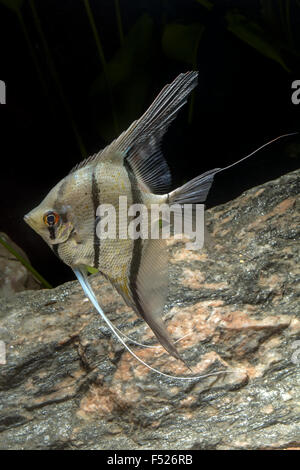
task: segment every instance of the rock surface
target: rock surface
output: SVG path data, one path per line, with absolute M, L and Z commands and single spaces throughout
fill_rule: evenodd
M 30 273 L 15 256 L 10 253 L 1 243 L 0 245 L 0 297 L 9 297 L 15 294 L 15 292 L 19 292 L 24 290 L 39 289 L 40 285 L 33 277 Z M 22 249 L 15 244 L 5 233 L 1 232 L 0 233 L 1 238 L 7 243 L 27 261 L 30 261 Z
M 7 346 L 7 364 L 0 366 L 0 449 L 271 449 L 300 447 L 300 395 L 299 388 L 300 366 L 299 269 L 299 172 L 294 172 L 242 194 L 238 199 L 208 211 L 207 216 L 208 227 L 213 236 L 213 248 L 199 252 L 186 250 L 182 242 L 170 243 L 170 293 L 165 318 L 170 332 L 176 340 L 187 334 L 178 344 L 180 351 L 195 373 L 200 374 L 221 370 L 227 372 L 193 381 L 183 381 L 167 379 L 148 370 L 127 353 L 114 339 L 82 292 L 78 282 L 70 282 L 53 290 L 25 291 L 0 303 L 0 338 Z M 137 318 L 105 280 L 95 274 L 92 284 L 105 311 L 118 328 L 140 341 L 156 344 L 147 326 Z M 166 354 L 161 347 L 145 348 L 134 346 L 134 350 L 139 356 L 164 372 L 179 375 L 190 374 L 183 365 Z

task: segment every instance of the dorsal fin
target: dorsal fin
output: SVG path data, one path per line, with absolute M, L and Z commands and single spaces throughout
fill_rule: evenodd
M 98 153 L 92 154 L 92 155 L 82 161 L 78 163 L 71 169 L 69 173 L 73 173 L 79 169 L 83 168 L 84 167 L 90 165 L 88 164 L 93 164 L 95 160 L 99 155 L 101 152 L 101 151 Z
M 160 149 L 161 140 L 171 122 L 175 119 L 178 112 L 187 101 L 188 95 L 197 84 L 198 72 L 187 72 L 178 76 L 172 83 L 165 86 L 148 109 L 138 120 L 134 121 L 128 129 L 103 150 L 78 164 L 71 172 L 88 165 L 95 164 L 101 159 L 113 152 L 121 152 L 123 153 L 136 176 L 149 191 L 156 193 L 168 192 L 171 181 L 171 178 L 169 169 Z

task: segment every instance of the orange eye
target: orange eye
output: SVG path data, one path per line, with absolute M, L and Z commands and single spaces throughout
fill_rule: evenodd
M 46 213 L 43 218 L 45 224 L 50 227 L 55 225 L 59 222 L 60 218 L 59 214 L 58 214 L 55 212 L 50 211 Z

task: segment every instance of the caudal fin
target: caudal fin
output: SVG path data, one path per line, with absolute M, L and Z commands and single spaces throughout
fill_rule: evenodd
M 217 173 L 222 169 L 216 168 L 200 175 L 190 181 L 182 186 L 173 191 L 169 193 L 169 204 L 186 204 L 201 203 L 205 201 L 207 197 L 208 193 L 213 182 L 214 176 Z

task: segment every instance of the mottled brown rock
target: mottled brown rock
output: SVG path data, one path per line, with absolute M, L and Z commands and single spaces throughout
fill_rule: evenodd
M 9 297 L 20 291 L 26 290 L 39 289 L 40 285 L 33 277 L 30 273 L 15 256 L 10 253 L 1 243 L 0 246 L 0 298 L 5 297 Z M 28 257 L 20 247 L 19 247 L 4 233 L 0 232 L 1 238 L 23 257 L 29 263 Z
M 178 344 L 181 353 L 196 375 L 221 370 L 227 373 L 185 382 L 163 378 L 148 370 L 127 353 L 114 339 L 82 292 L 78 282 L 71 282 L 52 290 L 22 292 L 0 304 L 0 338 L 7 344 L 7 363 L 0 368 L 0 449 L 272 449 L 300 447 L 300 395 L 299 391 L 300 335 L 299 300 L 299 172 L 294 172 L 242 194 L 238 199 L 208 211 L 207 218 L 209 230 L 213 235 L 213 248 L 199 252 L 186 250 L 182 242 L 170 242 L 170 294 L 165 316 L 169 331 L 175 339 L 183 338 Z M 148 327 L 134 315 L 108 283 L 100 277 L 93 276 L 92 283 L 107 314 L 118 328 L 139 341 L 153 343 L 154 348 L 133 347 L 134 351 L 144 360 L 165 372 L 180 375 L 189 374 L 184 365 L 167 355 L 154 339 Z

